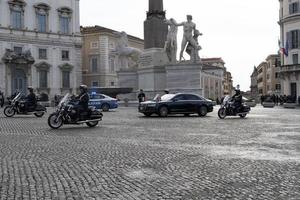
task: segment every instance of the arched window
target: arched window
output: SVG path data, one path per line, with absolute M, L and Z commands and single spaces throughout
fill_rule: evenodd
M 60 33 L 65 34 L 69 34 L 71 33 L 70 28 L 71 21 L 72 15 L 72 10 L 66 7 L 65 7 L 58 9 L 59 18 L 60 32 Z
M 24 8 L 26 5 L 26 3 L 22 0 L 10 0 L 8 2 L 10 9 L 10 23 L 12 28 L 17 29 L 23 29 L 24 27 Z
M 46 4 L 42 3 L 34 6 L 36 13 L 36 23 L 37 31 L 41 32 L 45 32 L 49 31 L 48 23 L 49 25 L 48 19 L 50 7 Z

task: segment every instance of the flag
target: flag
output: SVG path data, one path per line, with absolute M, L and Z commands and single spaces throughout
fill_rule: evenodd
M 289 43 L 287 38 L 286 43 L 284 50 L 284 54 L 287 58 L 289 51 L 288 53 L 289 49 Z
M 283 47 L 280 40 L 278 40 L 278 44 L 280 49 L 280 52 L 281 54 L 286 56 L 287 58 L 289 51 L 288 53 L 289 45 L 288 41 L 287 39 L 285 47 Z

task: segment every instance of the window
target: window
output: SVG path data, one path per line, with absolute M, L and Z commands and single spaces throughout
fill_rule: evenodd
M 292 56 L 293 62 L 293 64 L 299 64 L 298 59 L 299 55 L 298 57 L 298 54 L 293 54 Z
M 43 14 L 39 13 L 38 15 L 37 13 L 38 27 L 38 31 L 41 32 L 46 32 L 47 30 L 47 18 L 46 14 Z
M 115 66 L 114 59 L 110 59 L 109 68 L 110 66 L 110 73 L 114 73 L 115 71 Z
M 178 101 L 185 100 L 185 99 L 184 95 L 179 95 L 173 98 L 174 101 Z
M 40 70 L 39 73 L 39 87 L 42 88 L 47 88 L 48 86 L 47 82 L 48 84 L 47 70 Z
M 69 60 L 69 51 L 63 50 L 62 53 L 62 60 Z
M 288 49 L 296 49 L 300 47 L 300 30 L 293 30 L 286 33 L 286 34 L 288 45 Z
M 23 48 L 21 47 L 14 47 L 14 52 L 17 54 L 22 54 L 22 52 Z
M 98 42 L 91 42 L 90 47 L 92 49 L 97 49 L 98 47 Z
M 39 4 L 34 6 L 36 13 L 36 21 L 37 31 L 42 32 L 47 32 L 48 30 L 48 16 L 50 8 L 47 4 L 43 3 Z
M 200 97 L 199 97 L 195 95 L 185 95 L 185 99 L 188 100 L 201 100 Z
M 62 87 L 65 88 L 70 88 L 70 72 L 68 71 L 63 71 L 62 74 Z
M 93 81 L 92 83 L 92 87 L 98 87 L 99 85 L 98 81 Z
M 91 69 L 92 73 L 94 73 L 98 71 L 98 59 L 96 58 L 92 58 L 91 61 Z
M 39 59 L 47 59 L 47 49 L 39 49 Z
M 281 90 L 281 84 L 276 84 L 275 88 L 276 86 L 276 90 Z
M 267 80 L 271 79 L 270 78 L 270 75 L 268 73 L 267 75 Z
M 22 11 L 20 10 L 12 10 L 11 13 L 11 17 L 12 19 L 11 24 L 14 29 L 22 29 Z
M 70 34 L 70 26 L 71 22 L 72 10 L 66 7 L 63 7 L 58 9 L 59 19 L 60 32 L 63 34 Z
M 111 82 L 111 86 L 115 86 L 115 83 L 113 82 Z
M 299 9 L 299 2 L 293 2 L 295 3 L 291 3 L 289 6 L 289 14 L 293 14 L 298 13 Z
M 275 78 L 279 78 L 279 73 L 277 71 L 275 74 Z
M 68 34 L 70 33 L 69 28 L 69 17 L 65 17 L 61 16 L 60 19 L 60 32 L 64 34 Z

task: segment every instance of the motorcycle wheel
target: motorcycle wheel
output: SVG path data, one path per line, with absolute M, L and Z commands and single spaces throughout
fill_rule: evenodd
M 6 108 L 5 106 L 4 113 L 6 117 L 13 117 L 15 115 L 15 111 L 12 106 L 7 106 Z
M 42 117 L 43 117 L 44 113 L 45 112 L 38 112 L 34 113 L 35 116 L 39 118 Z
M 239 114 L 240 118 L 244 118 L 248 115 L 246 114 L 240 114 L 240 116 Z
M 60 128 L 63 124 L 63 122 L 62 118 L 57 118 L 57 115 L 54 113 L 52 114 L 48 117 L 48 124 L 52 129 L 56 129 Z
M 225 119 L 226 115 L 226 110 L 224 108 L 220 108 L 218 112 L 218 117 L 221 119 Z
M 98 125 L 98 121 L 94 122 L 87 122 L 86 125 L 90 127 L 94 127 Z

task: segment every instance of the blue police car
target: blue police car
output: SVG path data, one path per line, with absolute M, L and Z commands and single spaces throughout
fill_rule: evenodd
M 118 103 L 117 99 L 115 99 L 103 94 L 91 93 L 90 96 L 89 106 L 92 106 L 96 108 L 96 109 L 100 109 L 105 112 L 109 111 L 110 109 L 114 109 L 118 108 Z

